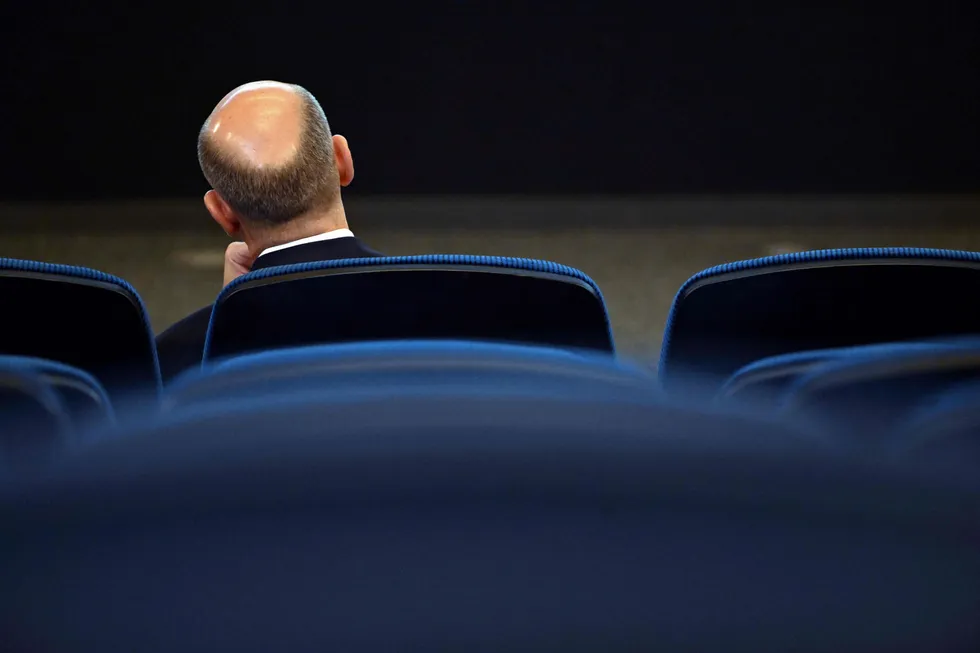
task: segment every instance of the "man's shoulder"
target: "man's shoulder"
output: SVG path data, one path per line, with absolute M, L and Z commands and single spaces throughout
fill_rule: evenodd
M 364 258 L 383 257 L 384 255 L 368 246 L 359 237 L 347 237 L 323 241 L 319 250 L 312 248 L 303 254 L 316 260 L 333 260 L 349 258 Z
M 360 253 L 362 258 L 384 257 L 385 255 L 371 248 L 358 238 L 352 239 L 356 242 L 356 246 Z
M 206 306 L 192 313 L 170 326 L 155 338 L 163 377 L 166 382 L 186 369 L 200 364 L 212 310 L 212 306 Z
M 185 339 L 201 332 L 202 328 L 205 333 L 209 324 L 212 308 L 210 305 L 193 312 L 184 318 L 176 322 L 155 337 L 158 343 L 163 341 L 168 342 Z M 204 333 L 200 334 L 203 342 Z

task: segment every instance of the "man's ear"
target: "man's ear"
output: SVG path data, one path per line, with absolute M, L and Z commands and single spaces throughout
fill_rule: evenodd
M 204 204 L 214 220 L 229 236 L 234 237 L 238 236 L 241 231 L 241 223 L 236 213 L 218 193 L 212 189 L 207 192 L 204 197 Z
M 345 187 L 351 183 L 354 177 L 354 167 L 351 152 L 346 138 L 341 135 L 333 135 L 333 141 L 336 163 L 340 186 Z

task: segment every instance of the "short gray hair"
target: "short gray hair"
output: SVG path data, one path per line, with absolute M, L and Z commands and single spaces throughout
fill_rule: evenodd
M 302 87 L 293 86 L 301 97 L 303 122 L 297 154 L 285 166 L 269 169 L 258 169 L 230 156 L 210 140 L 207 122 L 201 129 L 198 139 L 198 158 L 203 174 L 214 190 L 237 212 L 246 219 L 269 226 L 284 224 L 313 209 L 330 207 L 336 200 L 340 191 L 331 131 L 326 117 L 315 97 Z

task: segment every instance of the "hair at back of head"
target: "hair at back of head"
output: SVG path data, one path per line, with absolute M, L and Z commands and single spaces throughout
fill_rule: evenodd
M 203 174 L 210 184 L 227 203 L 246 220 L 269 226 L 283 224 L 314 209 L 329 208 L 336 200 L 340 191 L 331 131 L 326 116 L 314 96 L 302 87 L 292 86 L 300 97 L 302 107 L 300 137 L 295 157 L 282 166 L 258 168 L 226 151 L 211 140 L 207 122 L 201 129 L 198 140 L 198 158 Z

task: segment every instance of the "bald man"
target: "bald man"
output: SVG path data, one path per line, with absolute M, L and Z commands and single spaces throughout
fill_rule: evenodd
M 202 171 L 212 188 L 205 194 L 204 204 L 214 220 L 235 240 L 225 251 L 224 284 L 251 270 L 312 261 L 382 256 L 359 241 L 349 229 L 340 190 L 350 184 L 354 175 L 353 160 L 345 137 L 332 134 L 327 120 L 316 98 L 300 86 L 270 81 L 248 83 L 232 91 L 219 102 L 203 125 L 198 138 L 198 158 Z M 164 380 L 169 380 L 181 371 L 200 364 L 212 306 L 207 306 L 171 326 L 156 338 Z

